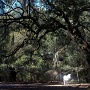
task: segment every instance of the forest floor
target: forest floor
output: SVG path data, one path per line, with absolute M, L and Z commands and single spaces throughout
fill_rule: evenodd
M 59 85 L 55 85 L 49 84 L 51 85 L 38 83 L 29 84 L 25 84 L 11 83 L 0 83 L 0 90 L 90 90 L 90 84 L 74 84 L 64 85 L 60 85 L 58 84 Z

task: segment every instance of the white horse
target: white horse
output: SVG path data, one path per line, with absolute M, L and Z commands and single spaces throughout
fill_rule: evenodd
M 64 85 L 65 85 L 67 81 L 71 78 L 71 74 L 67 74 L 69 75 L 64 75 L 63 78 Z

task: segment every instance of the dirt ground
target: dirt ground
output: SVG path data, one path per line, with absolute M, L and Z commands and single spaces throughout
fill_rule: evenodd
M 31 84 L 23 84 L 9 83 L 0 83 L 0 90 L 90 90 L 90 84 L 76 84 L 62 85 L 50 85 L 37 83 Z

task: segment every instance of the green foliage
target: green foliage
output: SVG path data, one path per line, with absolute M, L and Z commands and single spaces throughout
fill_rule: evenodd
M 88 49 L 88 44 L 90 44 L 90 11 L 90 1 L 88 0 L 51 0 L 51 3 L 46 1 L 47 2 L 42 1 L 41 3 L 45 4 L 46 9 L 34 7 L 33 0 L 30 1 L 33 3 L 29 3 L 22 8 L 15 8 L 17 9 L 11 11 L 11 13 L 7 13 L 7 17 L 0 16 L 0 64 L 0 68 L 2 68 L 5 70 L 8 65 L 12 66 L 21 70 L 23 72 L 18 73 L 17 78 L 21 80 L 23 77 L 23 81 L 28 81 L 32 78 L 31 82 L 38 79 L 38 72 L 40 75 L 40 81 L 45 81 L 46 79 L 44 76 L 45 71 L 46 71 L 53 68 L 59 69 L 63 72 L 67 72 L 68 70 L 72 73 L 72 68 L 76 73 L 76 68 L 87 68 L 88 66 L 86 60 L 88 61 L 89 59 L 90 54 L 86 53 L 82 50 L 80 48 L 80 44 L 81 46 L 84 44 L 85 49 L 89 50 Z M 62 52 L 60 52 L 58 57 L 59 59 L 55 61 L 53 59 L 55 55 L 56 51 L 57 52 L 61 50 Z M 27 71 L 27 69 L 23 70 L 18 67 L 25 68 L 29 67 Z M 57 67 L 52 66 L 54 63 L 58 64 Z M 8 4 L 10 4 L 12 0 L 7 0 Z M 67 46 L 63 51 L 61 49 L 66 46 Z M 6 72 L 5 73 L 1 73 L 0 75 L 4 75 Z M 22 0 L 20 0 L 21 5 L 22 4 Z M 29 77 L 33 77 L 31 78 L 29 80 Z M 21 75 L 21 77 L 18 76 Z
M 20 57 L 17 61 L 16 59 L 15 65 L 19 65 L 22 66 L 26 64 L 26 62 L 27 64 L 29 60 L 29 56 L 23 55 L 22 57 L 21 55 L 21 59 Z

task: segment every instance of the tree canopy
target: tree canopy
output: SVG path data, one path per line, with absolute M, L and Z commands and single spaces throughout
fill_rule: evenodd
M 14 65 L 21 64 L 22 66 L 24 62 L 28 63 L 30 59 L 32 63 L 33 64 L 41 66 L 38 68 L 40 68 L 45 65 L 50 69 L 50 65 L 51 61 L 47 63 L 45 61 L 47 54 L 51 55 L 51 57 L 55 57 L 54 56 L 57 52 L 61 55 L 59 59 L 61 60 L 60 62 L 61 68 L 64 64 L 67 65 L 69 64 L 72 68 L 74 63 L 75 63 L 75 67 L 79 66 L 80 63 L 81 67 L 85 63 L 85 59 L 90 67 L 90 58 L 89 60 L 90 52 L 90 4 L 90 0 L 1 0 L 0 3 L 0 51 L 0 56 L 2 60 L 1 61 L 6 63 L 7 59 L 11 60 L 12 64 L 14 61 Z M 61 62 L 64 58 L 64 62 L 62 64 Z M 63 48 L 65 47 L 64 51 L 62 51 L 62 47 Z M 36 63 L 39 61 L 36 59 L 40 59 L 39 63 Z M 76 59 L 76 63 L 74 60 L 72 59 Z M 59 64 L 55 65 L 58 67 Z M 56 61 L 53 63 L 56 64 Z M 80 55 L 81 57 L 77 56 Z M 49 58 L 50 60 L 49 56 L 47 59 Z M 67 66 L 66 66 L 64 67 L 69 67 Z M 61 50 L 62 52 L 59 51 Z M 81 60 L 84 59 L 83 61 Z M 78 61 L 80 60 L 81 62 Z

